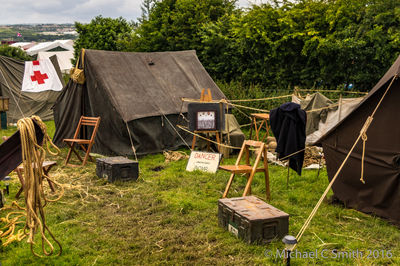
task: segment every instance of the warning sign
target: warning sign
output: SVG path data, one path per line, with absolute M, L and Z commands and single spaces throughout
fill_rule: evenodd
M 190 156 L 186 169 L 188 171 L 200 170 L 200 171 L 212 173 L 216 173 L 217 170 L 221 159 L 223 154 L 206 152 L 196 151 L 192 151 L 190 155 Z

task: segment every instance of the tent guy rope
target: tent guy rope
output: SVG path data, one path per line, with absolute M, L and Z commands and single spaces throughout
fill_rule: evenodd
M 184 127 L 180 125 L 177 125 L 177 127 L 184 131 L 193 135 L 200 138 L 212 143 L 218 146 L 234 149 L 236 149 L 240 150 L 242 148 L 240 147 L 236 147 L 217 142 L 202 136 L 189 130 Z
M 6 87 L 7 87 L 14 100 L 15 101 L 18 108 L 22 116 L 22 117 L 26 117 L 25 116 L 18 102 L 15 97 L 13 92 L 12 91 L 11 87 L 9 85 L 7 80 L 4 75 L 3 71 L 0 70 L 1 73 L 3 78 L 4 79 L 6 83 Z
M 134 146 L 130 130 L 128 125 L 126 121 L 125 122 L 126 126 L 129 136 L 132 150 L 134 154 L 136 162 L 137 161 L 138 161 L 135 147 Z

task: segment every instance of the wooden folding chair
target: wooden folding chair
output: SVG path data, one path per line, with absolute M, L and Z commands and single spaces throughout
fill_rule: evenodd
M 254 176 L 256 172 L 264 172 L 265 177 L 266 193 L 266 197 L 268 201 L 270 198 L 269 175 L 268 170 L 267 151 L 267 147 L 264 142 L 251 140 L 247 140 L 243 142 L 241 150 L 237 159 L 235 165 L 223 165 L 218 168 L 232 173 L 226 187 L 223 196 L 224 199 L 227 195 L 235 175 L 245 173 L 247 178 L 247 183 L 243 195 L 244 196 L 251 192 L 251 184 Z M 250 164 L 250 148 L 253 148 L 256 155 L 255 161 L 253 165 Z M 257 167 L 263 155 L 263 167 Z M 245 159 L 245 164 L 241 164 L 241 161 L 244 154 L 246 154 Z
M 74 135 L 73 139 L 66 139 L 62 140 L 70 147 L 70 149 L 67 156 L 65 161 L 65 165 L 76 166 L 68 163 L 73 151 L 77 155 L 78 159 L 82 162 L 82 166 L 84 166 L 89 158 L 93 163 L 93 159 L 89 154 L 95 139 L 96 134 L 100 123 L 100 117 L 89 117 L 81 116 L 81 117 Z M 80 130 L 84 126 L 90 126 L 94 127 L 90 139 L 79 139 L 78 137 Z M 85 153 L 85 156 L 83 160 L 79 154 L 74 148 L 75 144 L 79 145 Z M 85 145 L 89 146 L 86 149 Z

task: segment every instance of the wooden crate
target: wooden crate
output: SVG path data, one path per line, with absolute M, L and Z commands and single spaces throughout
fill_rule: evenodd
M 107 178 L 109 182 L 114 182 L 118 180 L 122 181 L 135 180 L 138 178 L 139 172 L 138 162 L 136 161 L 130 160 L 124 157 L 109 157 L 105 158 L 100 158 L 96 160 L 96 173 L 98 177 L 103 178 Z
M 265 243 L 281 239 L 288 233 L 289 219 L 289 215 L 286 213 L 276 208 L 253 196 L 245 196 L 247 197 L 228 198 L 220 199 L 218 202 L 218 213 L 219 225 L 231 232 L 238 237 L 243 239 L 249 243 Z

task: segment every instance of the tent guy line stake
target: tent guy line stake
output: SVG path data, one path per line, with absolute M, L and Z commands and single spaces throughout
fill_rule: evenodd
M 167 117 L 162 113 L 162 114 L 173 129 L 178 135 L 189 149 L 191 149 L 191 148 L 185 140 L 179 133 Z
M 138 161 L 135 147 L 134 146 L 130 130 L 128 125 L 126 121 L 125 122 L 129 136 L 131 144 L 131 147 L 135 157 L 135 160 Z

